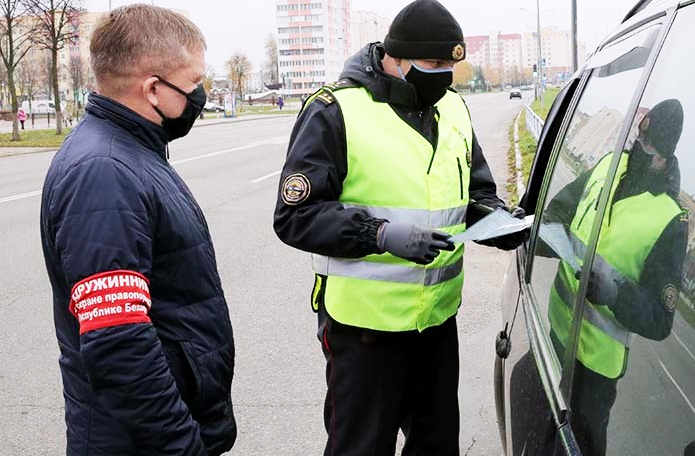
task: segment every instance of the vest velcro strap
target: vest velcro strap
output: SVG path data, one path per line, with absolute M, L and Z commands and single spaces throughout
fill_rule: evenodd
M 318 274 L 338 276 L 369 280 L 416 284 L 422 284 L 428 286 L 436 285 L 454 279 L 463 271 L 463 259 L 459 258 L 455 263 L 438 268 L 411 267 L 384 263 L 378 263 L 370 261 L 327 257 L 318 255 L 312 255 L 313 270 Z
M 420 226 L 432 228 L 442 228 L 464 224 L 466 219 L 467 206 L 456 207 L 447 209 L 435 210 L 406 208 L 380 207 L 374 207 L 346 204 L 345 208 L 364 208 L 372 217 L 389 220 L 389 222 L 408 222 Z

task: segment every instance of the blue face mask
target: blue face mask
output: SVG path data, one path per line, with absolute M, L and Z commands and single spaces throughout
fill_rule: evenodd
M 453 82 L 453 68 L 445 68 L 427 69 L 419 67 L 413 60 L 408 60 L 411 64 L 411 68 L 405 76 L 400 66 L 397 67 L 400 77 L 414 86 L 422 108 L 423 107 L 433 106 L 437 101 L 443 97 L 447 89 Z

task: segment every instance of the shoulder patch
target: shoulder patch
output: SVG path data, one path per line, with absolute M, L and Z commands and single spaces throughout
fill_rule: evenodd
M 281 197 L 284 203 L 291 206 L 299 204 L 303 202 L 309 197 L 311 190 L 311 184 L 308 178 L 303 173 L 295 173 L 286 177 L 281 187 Z
M 678 290 L 676 286 L 672 284 L 666 284 L 663 288 L 661 294 L 661 300 L 663 305 L 669 312 L 673 312 L 675 310 L 678 296 Z

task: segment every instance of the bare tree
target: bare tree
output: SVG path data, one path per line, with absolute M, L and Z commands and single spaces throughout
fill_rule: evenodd
M 51 57 L 51 83 L 56 113 L 56 134 L 62 134 L 63 115 L 60 102 L 58 56 L 59 51 L 77 41 L 78 33 L 80 6 L 80 0 L 22 0 L 31 16 L 37 21 L 38 30 L 33 39 L 38 46 L 50 51 Z
M 15 71 L 18 65 L 28 52 L 31 46 L 31 39 L 33 32 L 31 25 L 24 15 L 24 7 L 20 0 L 0 0 L 0 13 L 2 17 L 0 21 L 0 55 L 7 73 L 7 79 L 13 115 L 13 123 L 12 140 L 17 142 L 20 138 L 16 115 L 18 107 L 17 94 L 15 82 Z
M 79 118 L 79 100 L 85 80 L 85 66 L 79 53 L 71 53 L 67 70 L 69 74 L 69 78 L 71 85 L 73 98 L 70 103 L 68 115 L 70 125 L 72 125 L 72 117 Z
M 35 96 L 39 87 L 41 86 L 42 72 L 44 67 L 42 54 L 43 52 L 33 48 L 18 65 L 15 72 L 15 81 L 20 95 L 25 98 L 31 101 Z
M 209 94 L 213 87 L 213 80 L 215 73 L 215 68 L 210 65 L 209 64 L 206 68 L 205 74 L 203 78 L 203 85 L 206 93 Z
M 235 53 L 229 60 L 224 63 L 227 70 L 229 78 L 232 84 L 232 90 L 242 96 L 243 88 L 245 87 L 246 83 L 251 75 L 251 65 L 250 61 L 246 55 L 241 53 Z
M 269 83 L 279 83 L 278 62 L 278 55 L 277 42 L 275 36 L 272 34 L 268 34 L 265 41 L 266 59 L 264 73 L 268 75 L 270 79 Z

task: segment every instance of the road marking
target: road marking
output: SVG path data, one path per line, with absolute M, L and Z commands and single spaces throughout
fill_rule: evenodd
M 281 144 L 288 142 L 288 138 L 284 136 L 276 137 L 261 141 L 254 142 L 246 145 L 214 152 L 197 156 L 169 162 L 173 165 L 181 164 L 198 160 L 217 156 L 264 145 Z
M 672 334 L 678 342 L 690 356 L 694 360 L 695 360 L 695 356 L 689 349 L 682 341 L 677 335 L 675 332 L 672 332 Z
M 671 376 L 670 372 L 666 369 L 665 365 L 660 361 L 662 360 L 657 360 L 669 378 L 682 396 L 693 413 L 694 415 L 695 413 L 695 408 L 679 385 L 676 383 L 675 379 Z
M 275 176 L 280 174 L 281 171 L 277 171 L 272 173 L 271 173 L 256 179 L 255 179 L 249 182 L 251 183 L 257 183 Z
M 41 190 L 36 190 L 38 191 L 33 191 L 1 198 L 0 199 L 0 204 L 18 200 L 37 196 L 40 196 L 42 192 Z
M 282 144 L 288 142 L 288 138 L 284 136 L 281 136 L 251 143 L 246 145 L 214 152 L 197 156 L 169 162 L 173 165 L 185 163 L 198 160 L 226 154 L 259 146 L 275 144 Z M 0 204 L 38 196 L 43 192 L 40 190 L 33 191 L 0 198 Z M 259 182 L 280 173 L 280 171 L 262 177 L 251 182 Z

